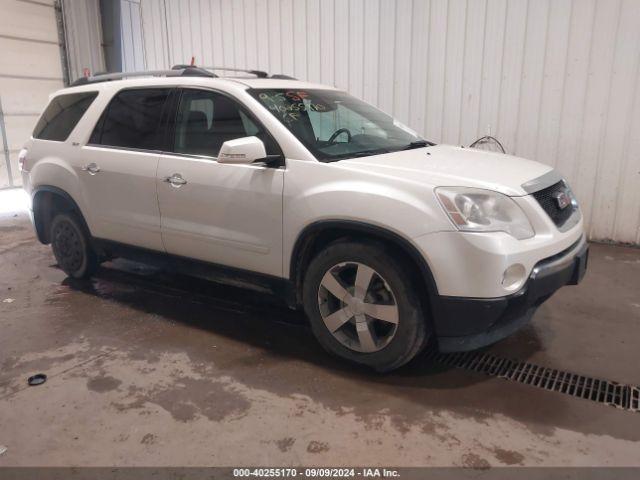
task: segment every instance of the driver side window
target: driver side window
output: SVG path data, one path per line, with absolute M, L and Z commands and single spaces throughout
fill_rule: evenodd
M 239 103 L 227 96 L 212 91 L 189 89 L 185 89 L 182 94 L 176 119 L 174 143 L 174 152 L 212 157 L 217 157 L 222 144 L 226 141 L 249 136 L 255 136 L 264 142 L 268 154 L 279 154 L 280 150 L 271 136 L 245 113 Z
M 313 108 L 306 108 L 316 137 L 319 141 L 328 141 L 334 133 L 341 129 L 347 129 L 353 135 L 366 134 L 386 138 L 386 133 L 370 121 L 356 112 L 343 106 L 339 103 L 336 109 L 329 111 L 318 111 Z M 334 138 L 336 143 L 347 142 L 348 138 L 347 133 L 343 133 Z

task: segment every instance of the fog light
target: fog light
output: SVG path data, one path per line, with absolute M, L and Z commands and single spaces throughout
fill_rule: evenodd
M 510 290 L 514 290 L 520 287 L 524 280 L 526 275 L 525 267 L 521 264 L 514 264 L 507 268 L 504 272 L 502 281 L 502 285 L 505 289 Z

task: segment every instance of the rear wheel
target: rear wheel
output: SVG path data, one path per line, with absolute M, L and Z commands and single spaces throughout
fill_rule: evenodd
M 55 257 L 59 266 L 68 276 L 79 279 L 91 276 L 97 269 L 99 264 L 97 255 L 89 243 L 89 237 L 77 216 L 72 213 L 60 213 L 55 216 L 51 224 L 51 231 L 50 235 L 52 248 Z
M 428 337 L 427 322 L 423 315 L 421 305 L 408 274 L 411 270 L 402 260 L 386 253 L 383 245 L 346 242 L 331 245 L 312 260 L 306 272 L 303 289 L 303 297 L 305 310 L 310 319 L 314 333 L 322 345 L 330 352 L 351 361 L 370 366 L 380 371 L 388 371 L 399 367 L 411 360 L 425 345 Z

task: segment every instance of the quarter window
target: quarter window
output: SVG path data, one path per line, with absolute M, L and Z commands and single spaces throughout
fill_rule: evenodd
M 267 154 L 280 154 L 279 148 L 270 135 L 256 122 L 251 119 L 237 102 L 224 95 L 212 91 L 185 89 L 182 95 L 176 120 L 175 131 L 174 151 L 178 153 L 216 157 L 223 143 L 229 140 L 250 136 L 256 136 L 264 142 Z
M 172 89 L 131 89 L 121 91 L 113 98 L 96 127 L 90 139 L 91 144 L 147 150 L 162 150 L 164 145 L 160 128 L 161 118 L 164 106 Z
M 52 99 L 40 118 L 34 130 L 33 135 L 34 138 L 45 140 L 65 141 L 82 117 L 97 96 L 97 92 L 81 92 L 83 93 L 68 94 L 60 95 Z

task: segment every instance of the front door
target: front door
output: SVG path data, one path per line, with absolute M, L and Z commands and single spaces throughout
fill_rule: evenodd
M 82 187 L 82 193 L 89 207 L 91 229 L 93 237 L 129 244 L 159 251 L 163 251 L 160 229 L 160 217 L 156 188 L 156 174 L 159 158 L 159 151 L 163 149 L 160 129 L 162 112 L 172 89 L 125 89 L 115 95 L 103 114 L 90 138 L 89 144 L 77 150 L 75 164 Z
M 264 141 L 268 154 L 279 154 L 279 148 L 265 130 L 236 100 L 224 94 L 208 90 L 183 89 L 175 122 L 174 144 L 171 152 L 163 153 L 160 157 L 157 179 L 157 186 L 161 217 L 162 237 L 167 253 L 276 276 L 282 276 L 282 195 L 285 169 L 271 168 L 260 165 L 234 165 L 217 163 L 216 158 L 222 143 L 228 140 L 249 136 L 256 136 Z

